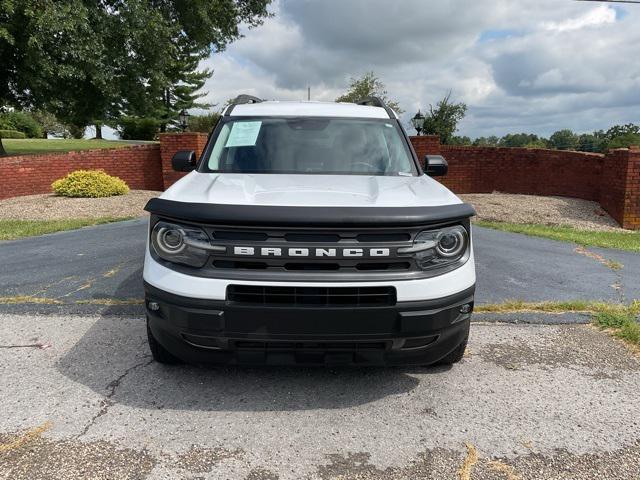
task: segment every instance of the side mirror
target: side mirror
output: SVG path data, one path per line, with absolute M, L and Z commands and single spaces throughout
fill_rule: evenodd
M 448 164 L 444 157 L 440 155 L 426 155 L 424 159 L 425 169 L 425 173 L 430 176 L 445 176 L 448 172 Z
M 194 151 L 187 151 L 185 150 L 176 152 L 172 158 L 172 166 L 173 170 L 180 172 L 188 172 L 193 171 L 196 167 L 196 155 Z

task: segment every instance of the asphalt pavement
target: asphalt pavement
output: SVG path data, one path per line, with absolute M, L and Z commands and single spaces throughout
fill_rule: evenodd
M 200 368 L 189 366 L 168 367 L 152 362 L 146 345 L 144 322 L 138 317 L 106 316 L 0 314 L 0 479 L 284 479 L 522 479 L 637 479 L 640 475 L 640 361 L 617 341 L 584 325 L 473 324 L 467 356 L 452 368 L 325 369 L 321 368 Z
M 0 243 L 0 299 L 5 298 L 3 311 L 23 312 L 96 313 L 142 313 L 139 303 L 143 298 L 142 269 L 147 230 L 146 218 L 14 241 Z M 596 248 L 582 249 L 573 244 L 474 227 L 474 241 L 477 269 L 476 303 L 497 303 L 513 299 L 531 301 L 584 299 L 589 300 L 624 301 L 640 298 L 640 257 L 634 253 Z M 14 305 L 7 304 L 12 297 L 18 299 Z M 35 304 L 24 297 L 36 298 Z

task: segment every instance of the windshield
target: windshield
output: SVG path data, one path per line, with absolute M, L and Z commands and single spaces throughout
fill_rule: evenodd
M 416 169 L 409 149 L 396 122 L 392 120 L 375 119 L 299 117 L 295 118 L 254 117 L 223 119 L 223 123 L 216 128 L 217 134 L 213 145 L 206 150 L 200 171 L 209 172 L 323 174 L 398 175 L 416 175 Z

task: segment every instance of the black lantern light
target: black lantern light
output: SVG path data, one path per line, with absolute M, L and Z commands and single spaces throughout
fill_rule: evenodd
M 425 118 L 419 110 L 416 114 L 411 120 L 413 126 L 416 130 L 417 131 L 417 135 L 420 136 L 422 131 L 423 131 Z
M 187 109 L 183 109 L 179 114 L 179 125 L 183 132 L 187 129 L 189 121 L 190 114 L 185 110 Z

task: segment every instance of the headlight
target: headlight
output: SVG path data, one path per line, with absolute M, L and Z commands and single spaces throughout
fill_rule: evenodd
M 469 245 L 468 231 L 462 226 L 458 225 L 434 230 L 420 232 L 414 240 L 414 245 L 410 247 L 401 248 L 396 252 L 400 255 L 412 255 L 421 269 L 428 270 L 448 266 L 459 262 L 466 256 Z
M 204 266 L 211 252 L 225 252 L 225 247 L 211 245 L 208 236 L 202 229 L 174 224 L 168 222 L 160 221 L 154 227 L 151 234 L 151 243 L 154 250 L 158 256 L 165 260 L 175 263 L 179 263 L 195 267 L 200 267 Z

